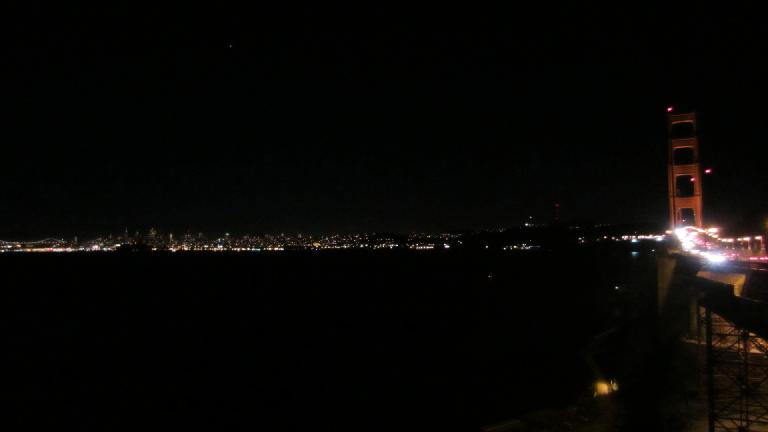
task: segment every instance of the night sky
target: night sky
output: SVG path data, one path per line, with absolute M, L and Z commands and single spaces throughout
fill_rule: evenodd
M 666 105 L 698 111 L 703 163 L 715 171 L 704 182 L 705 222 L 751 227 L 768 217 L 768 193 L 766 131 L 766 40 L 764 14 L 724 6 L 650 10 L 623 4 L 612 9 L 599 4 L 523 9 L 511 2 L 508 9 L 453 7 L 364 7 L 244 8 L 232 3 L 212 2 L 210 9 L 150 8 L 136 4 L 77 9 L 65 2 L 54 9 L 21 1 L 2 20 L 11 33 L 5 58 L 2 106 L 2 173 L 0 177 L 0 239 L 121 233 L 124 228 L 237 233 L 489 229 L 517 225 L 530 214 L 542 221 L 552 220 L 555 201 L 560 203 L 562 219 L 611 223 L 667 221 L 667 179 Z

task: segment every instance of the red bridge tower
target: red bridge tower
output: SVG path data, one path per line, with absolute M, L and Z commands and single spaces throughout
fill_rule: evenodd
M 668 174 L 669 188 L 670 222 L 672 229 L 685 226 L 703 227 L 702 200 L 702 183 L 698 140 L 696 136 L 696 117 L 694 112 L 675 114 L 670 106 L 668 110 L 669 144 L 669 157 Z

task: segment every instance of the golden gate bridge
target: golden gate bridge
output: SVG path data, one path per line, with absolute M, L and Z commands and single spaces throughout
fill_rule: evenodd
M 707 404 L 706 429 L 710 432 L 768 431 L 768 256 L 762 234 L 737 237 L 722 237 L 718 227 L 705 227 L 703 216 L 701 170 L 695 113 L 676 113 L 668 107 L 669 153 L 668 171 L 670 230 L 666 232 L 672 240 L 669 255 L 658 259 L 657 295 L 660 316 L 671 313 L 671 297 L 685 298 L 683 309 L 678 306 L 674 314 L 688 314 L 687 340 L 697 343 L 705 377 Z

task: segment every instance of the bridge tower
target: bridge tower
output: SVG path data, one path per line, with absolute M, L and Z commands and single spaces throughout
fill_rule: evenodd
M 668 169 L 670 220 L 671 229 L 683 226 L 703 227 L 702 200 L 702 182 L 701 169 L 699 161 L 699 145 L 696 133 L 697 126 L 695 113 L 674 113 L 672 107 L 668 107 L 669 158 Z

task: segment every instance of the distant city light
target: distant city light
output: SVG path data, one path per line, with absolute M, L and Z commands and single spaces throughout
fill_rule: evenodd
M 462 234 L 448 233 L 410 233 L 401 242 L 391 238 L 381 238 L 374 233 L 334 234 L 311 235 L 282 233 L 238 236 L 227 233 L 215 238 L 209 238 L 201 233 L 180 235 L 159 232 L 154 228 L 145 233 L 111 235 L 88 240 L 48 238 L 42 240 L 21 242 L 0 240 L 0 253 L 11 252 L 71 252 L 108 253 L 116 251 L 193 252 L 251 252 L 278 253 L 284 251 L 359 250 L 408 250 L 429 252 L 440 250 L 452 253 L 454 249 L 463 247 Z M 768 262 L 763 235 L 721 238 L 721 230 L 716 227 L 700 228 L 685 226 L 673 230 L 668 230 L 665 235 L 660 233 L 636 232 L 612 235 L 579 233 L 568 239 L 579 245 L 608 241 L 638 244 L 651 241 L 662 242 L 673 236 L 677 238 L 680 252 L 698 257 L 710 265 L 731 261 L 753 261 Z M 509 251 L 515 253 L 519 251 L 540 250 L 544 247 L 531 239 L 523 241 L 495 245 L 494 250 Z M 647 251 L 630 250 L 630 256 L 634 259 L 646 255 Z M 482 243 L 471 248 L 490 250 L 490 245 Z M 618 290 L 626 288 L 618 285 L 608 285 Z M 547 226 L 532 223 L 531 226 Z M 652 254 L 656 249 L 649 249 Z
M 704 170 L 705 174 L 710 174 L 712 173 L 712 169 L 710 168 L 708 168 Z
M 693 182 L 697 181 L 696 180 L 695 177 L 691 177 L 690 181 Z
M 668 106 L 670 107 L 666 107 L 668 108 L 666 109 L 668 113 L 671 113 L 673 111 L 673 107 L 672 106 Z

